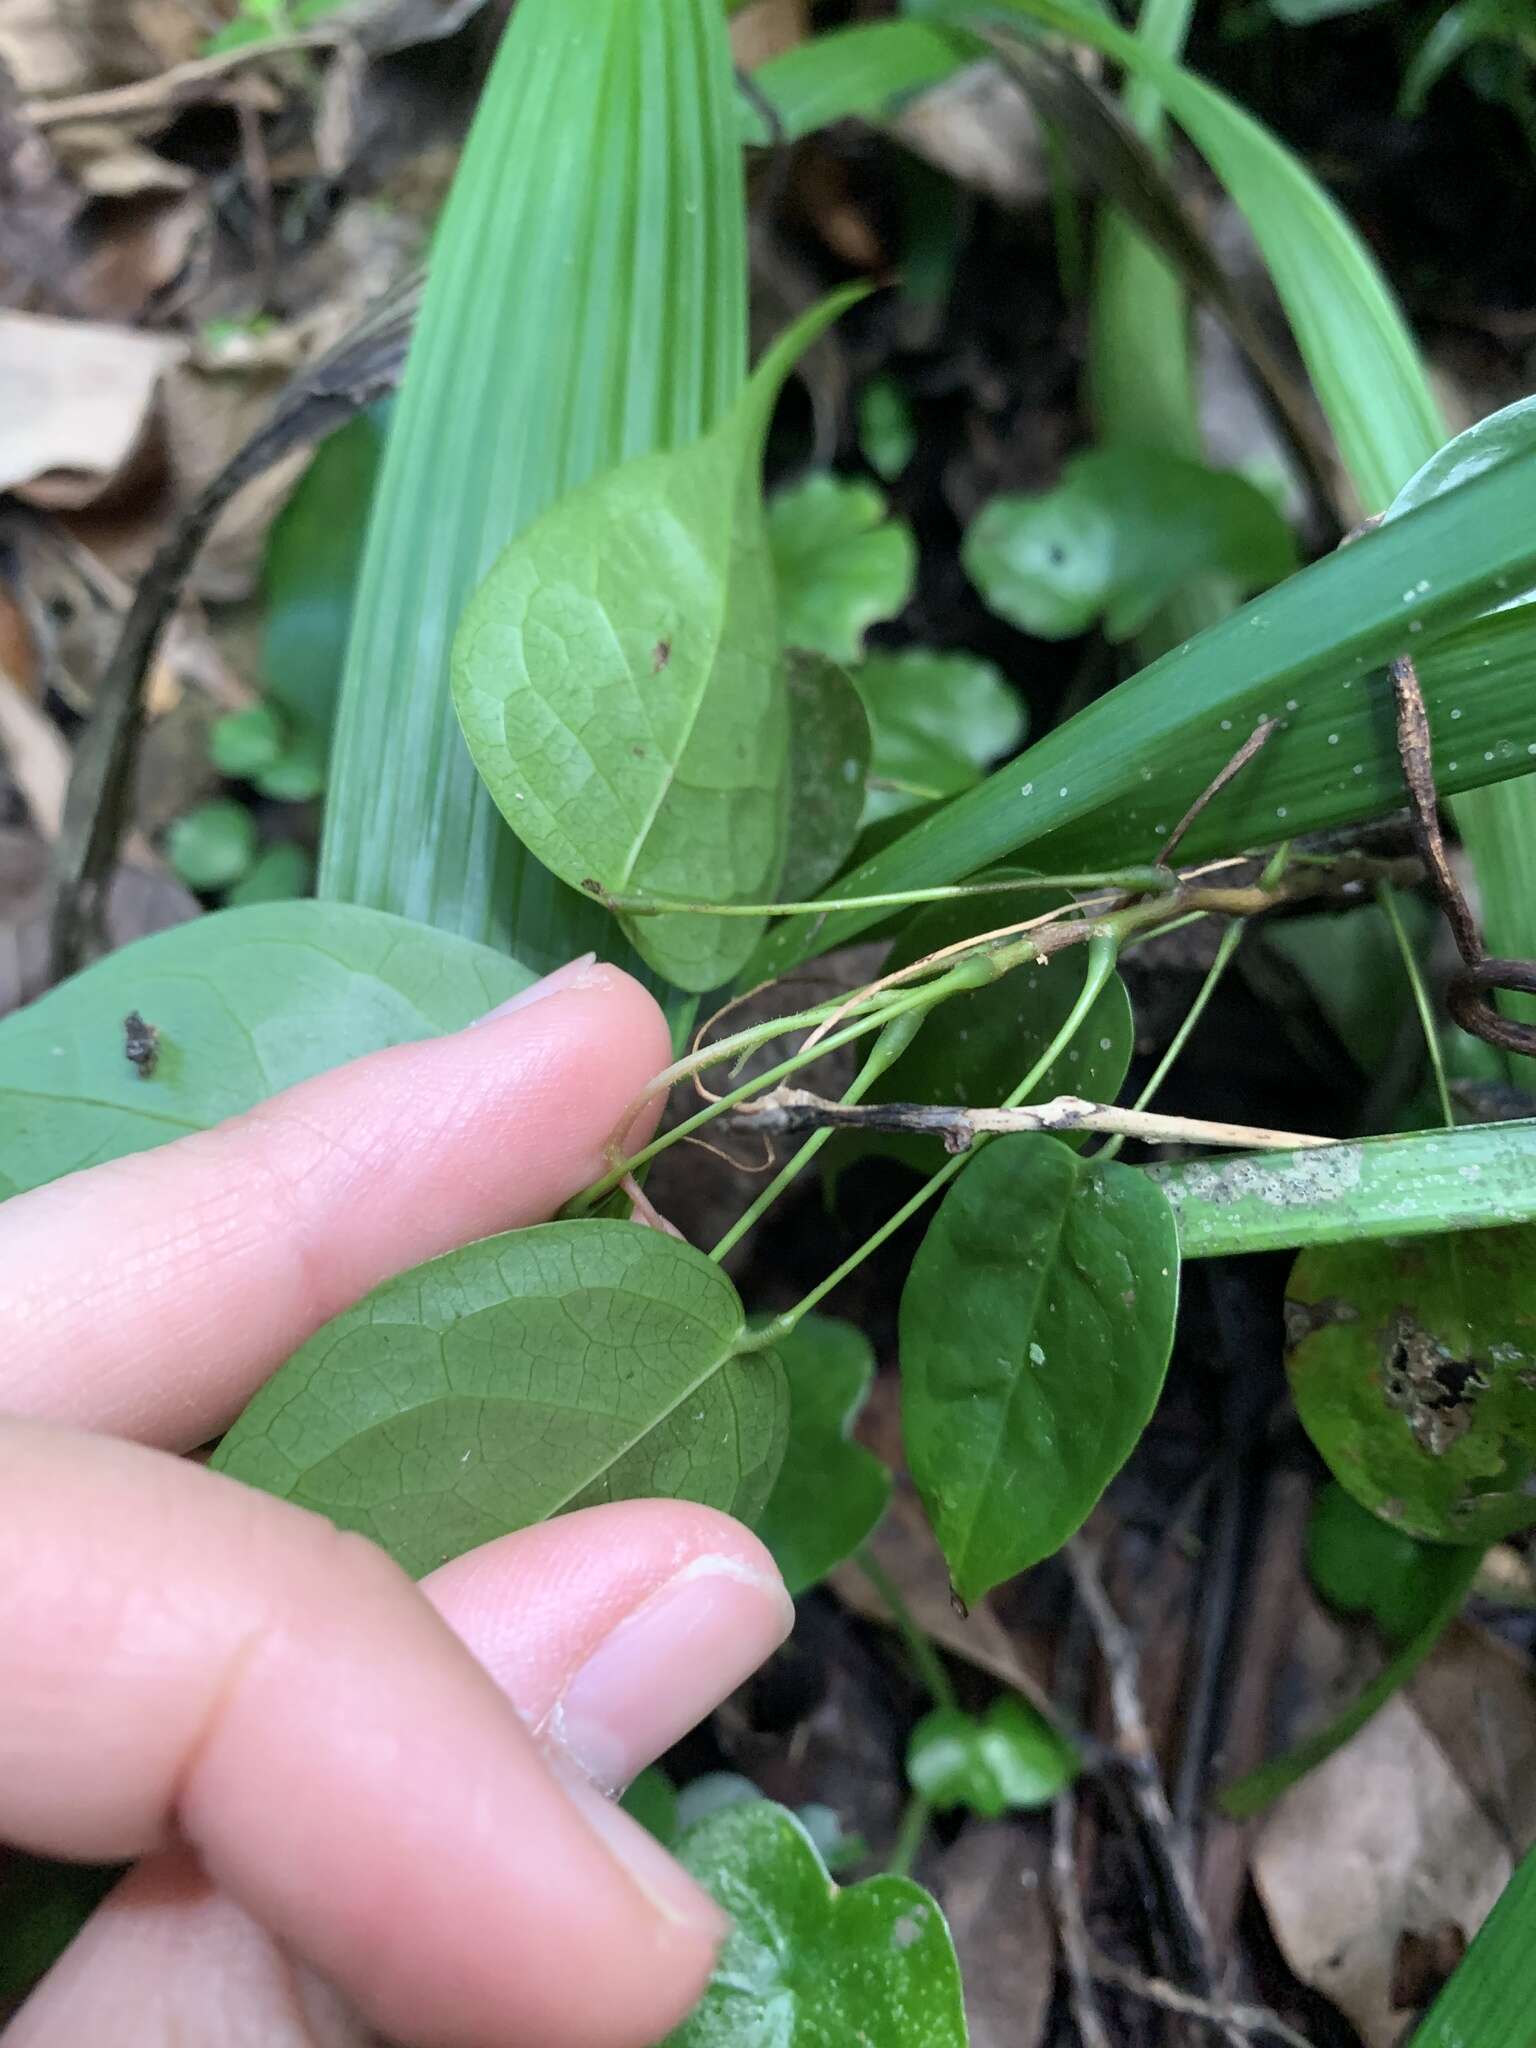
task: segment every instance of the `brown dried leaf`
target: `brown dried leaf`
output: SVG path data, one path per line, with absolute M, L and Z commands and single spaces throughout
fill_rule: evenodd
M 0 313 L 0 387 L 7 393 L 7 429 L 0 451 L 0 489 L 11 489 L 29 503 L 52 508 L 81 508 L 121 481 L 150 438 L 163 377 L 187 352 L 182 341 L 97 323 L 59 320 L 16 312 Z

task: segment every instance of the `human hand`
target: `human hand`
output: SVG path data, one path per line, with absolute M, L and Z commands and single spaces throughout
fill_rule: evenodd
M 474 1238 L 543 1219 L 599 1172 L 615 1120 L 670 1056 L 664 1021 L 648 994 L 617 970 L 577 963 L 463 1033 L 379 1053 L 290 1090 L 229 1125 L 71 1176 L 0 1208 L 0 1840 L 59 1857 L 140 1860 L 12 2023 L 5 2048 L 351 2048 L 371 2038 L 482 2048 L 639 2048 L 662 2037 L 703 1990 L 725 1921 L 693 1881 L 607 1797 L 732 1690 L 787 1634 L 793 1611 L 763 1546 L 726 1516 L 679 1502 L 637 1502 L 587 1510 L 488 1544 L 414 1585 L 370 1543 L 180 1457 L 218 1433 L 307 1335 L 388 1276 Z

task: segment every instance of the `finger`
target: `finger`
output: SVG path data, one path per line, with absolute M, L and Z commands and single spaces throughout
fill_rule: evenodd
M 633 2048 L 660 2038 L 703 1988 L 722 1925 L 717 1910 L 651 1839 L 583 1782 L 558 1783 L 503 1694 L 383 1553 L 311 1516 L 193 1465 L 118 1441 L 14 1423 L 0 1431 L 0 1587 L 0 1836 L 43 1852 L 110 1861 L 184 1842 L 214 1884 L 347 1994 L 387 2035 L 478 2048 L 537 2042 L 544 2048 Z
M 792 1614 L 768 1555 L 743 1528 L 710 1510 L 680 1503 L 635 1502 L 587 1510 L 495 1542 L 424 1580 L 423 1590 L 546 1742 L 573 1733 L 578 1767 L 613 1769 L 627 1779 L 662 1752 L 733 1689 L 781 1640 Z M 162 2048 L 192 2040 L 202 2048 L 360 2048 L 368 2036 L 330 1989 L 291 1961 L 242 1910 L 217 1893 L 189 1855 L 173 1852 L 142 1865 L 120 1885 L 24 2009 L 6 2048 Z M 561 1712 L 573 1696 L 580 1712 Z
M 387 1277 L 475 1238 L 544 1218 L 601 1171 L 615 1121 L 671 1055 L 665 1022 L 650 995 L 619 970 L 579 962 L 465 1032 L 374 1054 L 296 1087 L 221 1127 L 72 1176 L 0 1206 L 0 1410 L 86 1426 L 181 1450 L 222 1430 L 263 1380 L 317 1328 Z

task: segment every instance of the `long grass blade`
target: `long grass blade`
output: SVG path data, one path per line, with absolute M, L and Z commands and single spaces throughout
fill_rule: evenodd
M 1536 2048 L 1536 1849 L 1528 1850 L 1460 1964 L 1409 2043 L 1407 2048 Z
M 321 875 L 322 894 L 395 911 L 515 952 L 540 969 L 593 945 L 615 954 L 619 939 L 608 913 L 559 884 L 507 831 L 471 764 L 448 695 L 448 651 L 464 603 L 502 545 L 563 492 L 631 454 L 692 439 L 736 396 L 745 374 L 744 206 L 726 23 L 718 0 L 522 0 L 496 58 L 438 236 L 423 310 L 393 424 L 365 558 L 338 722 Z
M 1204 1257 L 1497 1227 L 1536 1219 L 1536 1119 L 1374 1139 L 1302 1151 L 1183 1162 L 1147 1167 L 1175 1209 L 1184 1256 Z
M 1203 811 L 1181 847 L 1181 859 L 1256 848 L 1301 832 L 1380 815 L 1404 800 L 1388 684 L 1370 672 L 1406 645 L 1419 650 L 1440 783 L 1448 791 L 1485 786 L 1522 771 L 1536 755 L 1536 703 L 1530 685 L 1536 606 L 1524 606 L 1449 632 L 1485 604 L 1505 576 L 1513 589 L 1536 561 L 1536 461 L 1536 457 L 1506 464 L 1301 572 L 1195 640 L 1161 658 L 838 882 L 841 897 L 948 884 L 1027 846 L 1045 869 L 1146 861 L 1265 715 L 1283 721 L 1266 746 Z M 873 921 L 873 914 L 851 911 L 787 921 L 771 933 L 754 966 L 771 973 L 846 941 Z

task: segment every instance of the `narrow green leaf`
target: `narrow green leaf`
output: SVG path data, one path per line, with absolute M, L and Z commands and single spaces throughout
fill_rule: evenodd
M 1294 1334 L 1287 1361 L 1292 1391 L 1302 1424 L 1342 1487 L 1390 1526 L 1427 1543 L 1489 1545 L 1536 1523 L 1536 1226 L 1403 1241 L 1313 1248 L 1298 1260 L 1288 1284 L 1288 1319 Z
M 506 542 L 573 486 L 633 455 L 694 440 L 733 403 L 744 377 L 746 273 L 741 163 L 724 11 L 715 0 L 520 0 L 488 81 L 438 234 L 422 311 L 392 424 L 359 591 L 338 720 L 321 876 L 322 894 L 391 909 L 514 951 L 542 972 L 592 945 L 612 954 L 616 936 L 608 913 L 561 886 L 505 828 L 466 751 L 448 691 L 449 644 L 464 603 Z
M 789 650 L 784 665 L 789 711 L 789 828 L 784 865 L 779 884 L 781 901 L 803 901 L 840 871 L 856 840 L 865 804 L 871 753 L 870 723 L 856 687 L 843 669 L 821 657 Z
M 1082 1523 L 1135 1444 L 1156 1406 L 1170 1352 L 1178 1290 L 1179 1250 L 1171 1211 L 1155 1186 L 1133 1167 L 1087 1161 L 1052 1137 L 1000 1139 L 966 1167 L 945 1196 L 916 1256 L 902 1297 L 900 1321 L 904 1436 L 910 1465 L 957 1588 L 967 1602 L 1056 1551 Z
M 217 912 L 122 948 L 0 1023 L 0 1198 L 87 1166 L 145 1150 L 244 1111 L 283 1089 L 367 1052 L 461 1028 L 529 985 L 533 977 L 519 963 L 471 942 L 360 907 L 299 902 Z M 155 1033 L 155 1056 L 147 1071 L 126 1057 L 124 1021 L 134 1013 Z
M 1064 0 L 990 0 L 983 12 L 1026 17 L 1092 45 L 1156 87 L 1170 114 L 1201 150 L 1253 230 L 1290 321 L 1315 390 L 1367 512 L 1384 507 L 1404 480 L 1444 439 L 1444 426 L 1402 312 L 1360 239 L 1335 203 L 1293 154 L 1237 103 L 1098 12 Z
M 192 890 L 219 891 L 239 881 L 249 870 L 256 857 L 259 843 L 255 824 L 247 805 L 222 797 L 203 803 L 174 822 L 166 836 L 166 855 L 177 876 Z
M 1536 1216 L 1536 1120 L 1460 1127 L 1453 1132 L 1424 1132 L 1288 1153 L 1237 1154 L 1144 1168 L 1166 1194 L 1177 1219 L 1182 1253 L 1187 1258 L 1444 1233 L 1527 1222 Z
M 471 754 L 496 804 L 530 850 L 572 887 L 700 900 L 758 902 L 773 898 L 783 863 L 787 817 L 788 705 L 781 677 L 773 571 L 764 530 L 759 476 L 763 439 L 778 389 L 796 357 L 857 293 L 843 292 L 801 320 L 770 352 L 737 404 L 711 433 L 680 450 L 655 452 L 605 473 L 561 500 L 505 549 L 466 610 L 454 650 L 454 694 Z M 762 931 L 756 919 L 665 916 L 633 921 L 627 928 L 639 953 L 673 981 L 691 990 L 712 989 L 740 968 Z
M 686 1244 L 634 1223 L 590 1218 L 540 1226 L 481 1241 L 391 1280 L 321 1330 L 259 1392 L 214 1453 L 215 1468 L 367 1534 L 417 1576 L 493 1538 L 581 1506 L 649 1496 L 690 1499 L 752 1521 L 767 1501 L 782 1454 L 787 1423 L 784 1372 L 771 1352 L 734 1355 L 746 1323 L 739 1299 L 720 1268 Z
M 855 116 L 877 117 L 892 111 L 907 97 L 950 76 L 968 60 L 967 50 L 941 29 L 918 21 L 888 21 L 834 31 L 808 40 L 759 66 L 752 74 L 754 98 L 741 100 L 739 115 L 744 140 L 763 146 L 777 139 L 756 99 L 773 107 L 779 135 L 792 142 L 835 121 Z
M 877 893 L 953 882 L 1026 848 L 1039 868 L 1115 865 L 1154 857 L 1159 840 L 1198 798 L 1265 714 L 1283 722 L 1258 759 L 1208 805 L 1183 843 L 1190 860 L 1272 843 L 1281 837 L 1378 815 L 1403 801 L 1388 682 L 1370 673 L 1406 645 L 1419 649 L 1441 788 L 1452 792 L 1501 780 L 1536 758 L 1536 706 L 1528 683 L 1536 644 L 1536 605 L 1464 623 L 1501 590 L 1520 590 L 1536 566 L 1536 457 L 1509 461 L 1300 572 L 1099 700 L 980 785 L 921 823 L 839 884 L 839 894 Z M 756 978 L 848 941 L 878 913 L 848 912 L 782 923 L 748 970 Z
M 811 1313 L 776 1347 L 789 1385 L 790 1421 L 783 1466 L 757 1528 L 794 1596 L 810 1589 L 865 1541 L 887 1508 L 892 1484 L 890 1472 L 872 1453 L 850 1440 L 852 1426 L 867 1397 L 876 1365 L 868 1339 L 855 1326 Z
M 1489 950 L 1498 957 L 1523 958 L 1536 954 L 1536 779 L 1526 776 L 1496 787 L 1464 794 L 1455 805 L 1455 819 L 1475 863 L 1480 907 Z M 1504 462 L 1536 450 L 1536 398 L 1526 398 L 1492 414 L 1446 444 L 1402 488 L 1385 516 L 1392 519 Z M 1501 1010 L 1519 1020 L 1536 1021 L 1536 1002 L 1502 993 L 1496 999 Z M 1511 1072 L 1529 1086 L 1536 1064 L 1517 1059 L 1511 1061 Z M 1524 588 L 1518 597 L 1529 600 L 1534 593 Z
M 1460 1964 L 1409 2043 L 1407 2048 L 1536 2048 L 1536 1848 L 1527 1852 Z
M 966 2033 L 958 1967 L 943 1914 L 926 1892 L 906 1878 L 882 1876 L 839 1891 L 800 1821 L 780 1807 L 758 1800 L 733 1805 L 696 1826 L 681 1841 L 679 1859 L 730 1914 L 733 1923 L 710 1986 L 696 2012 L 668 2037 L 667 2048 L 868 2048 L 964 2048 Z
M 1014 1695 L 1003 1695 L 980 1717 L 952 1708 L 936 1708 L 921 1720 L 911 1735 L 907 1755 L 907 1775 L 914 1789 L 940 1811 L 962 1806 L 984 1819 L 996 1820 L 1009 1811 L 1029 1811 L 1048 1805 L 1077 1775 L 1080 1759 L 1036 1710 Z
M 864 1099 L 870 1103 L 907 1102 L 966 1107 L 991 1107 L 1001 1103 L 1051 1046 L 1081 994 L 1087 969 L 1086 948 L 1074 948 L 944 1003 L 942 1013 L 920 1030 L 910 1047 L 873 1083 Z M 1114 1102 L 1130 1063 L 1135 1037 L 1129 1001 L 1119 976 L 1109 978 L 1074 1041 L 1046 1071 L 1025 1101 L 1043 1101 L 1063 1093 Z M 1012 917 L 1041 915 L 1068 900 L 1064 892 L 1034 891 L 1016 898 L 994 895 L 929 906 L 905 925 L 884 966 L 893 973 L 936 951 L 1000 927 Z M 838 1152 L 871 1151 L 897 1157 L 925 1173 L 940 1163 L 935 1141 L 895 1134 L 842 1133 Z M 1028 871 L 1005 867 L 988 871 L 986 879 L 997 880 Z M 1076 1150 L 1083 1138 L 1065 1140 Z
M 1482 1560 L 1482 1551 L 1473 1547 L 1445 1548 L 1443 1555 L 1440 1601 L 1414 1637 L 1407 1642 L 1353 1702 L 1328 1723 L 1287 1752 L 1223 1788 L 1215 1803 L 1229 1816 L 1243 1820 L 1257 1814 L 1340 1749 L 1407 1684 L 1433 1650 L 1462 1607 Z M 1485 2048 L 1479 2039 L 1474 2048 Z
M 1403 1645 L 1420 1633 L 1443 1604 L 1448 1570 L 1459 1576 L 1463 1559 L 1454 1547 L 1424 1543 L 1396 1529 L 1358 1503 L 1337 1482 L 1329 1481 L 1320 1489 L 1309 1520 L 1305 1544 L 1307 1567 L 1315 1588 L 1330 1605 L 1346 1614 L 1367 1614 L 1393 1644 Z
M 854 677 L 870 720 L 873 744 L 866 824 L 895 815 L 901 811 L 973 788 L 989 764 L 1020 745 L 1027 720 L 1023 703 L 993 664 L 972 655 L 913 648 L 869 658 Z
M 883 493 L 865 481 L 819 473 L 774 496 L 767 507 L 767 532 L 776 583 L 781 638 L 787 647 L 816 651 L 847 664 L 860 659 L 869 627 L 895 617 L 910 599 L 916 576 L 916 548 L 909 527 L 889 517 Z
M 263 680 L 272 699 L 322 732 L 330 732 L 341 683 L 368 523 L 385 441 L 385 408 L 376 408 L 355 417 L 323 442 L 269 535 L 262 576 L 264 614 L 261 664 Z
M 1286 522 L 1271 501 L 1245 478 L 1161 451 L 1125 446 L 1089 451 L 1070 460 L 1059 484 L 1045 493 L 1004 495 L 989 502 L 967 530 L 961 555 L 968 574 L 992 609 L 1027 632 L 1051 639 L 1075 636 L 1102 619 L 1108 638 L 1118 642 L 1136 636 L 1180 588 L 1214 572 L 1231 578 L 1244 593 L 1275 583 L 1298 567 L 1297 547 Z
M 890 483 L 906 469 L 916 451 L 917 434 L 906 392 L 896 378 L 881 376 L 870 381 L 860 395 L 858 410 L 858 434 L 861 453 L 876 473 Z

